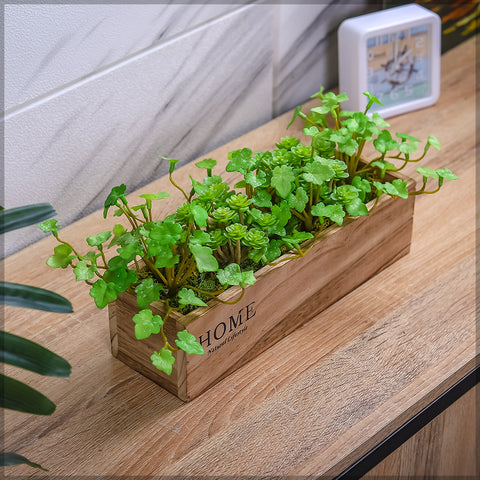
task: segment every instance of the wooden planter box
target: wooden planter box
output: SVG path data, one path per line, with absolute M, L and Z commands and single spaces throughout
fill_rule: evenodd
M 177 352 L 172 374 L 168 376 L 151 365 L 150 356 L 163 346 L 161 335 L 154 335 L 144 340 L 136 340 L 132 318 L 139 310 L 134 295 L 125 293 L 109 306 L 110 330 L 112 354 L 135 370 L 141 373 L 185 401 L 191 400 L 243 365 L 295 329 L 306 322 L 377 273 L 409 252 L 411 241 L 415 195 L 406 199 L 394 199 L 383 195 L 370 216 L 347 220 L 342 227 L 332 226 L 325 230 L 305 257 L 283 262 L 275 266 L 267 266 L 256 272 L 257 282 L 252 286 L 248 286 L 242 300 L 233 306 L 211 301 L 208 307 L 201 307 L 184 316 L 174 311 L 165 327 L 170 343 L 174 344 L 177 331 L 187 328 L 204 347 L 206 355 L 187 355 L 182 351 Z M 227 301 L 238 297 L 241 287 L 231 287 L 219 297 Z M 160 301 L 150 306 L 154 314 L 164 315 L 164 307 Z M 409 179 L 409 192 L 414 190 L 414 181 Z

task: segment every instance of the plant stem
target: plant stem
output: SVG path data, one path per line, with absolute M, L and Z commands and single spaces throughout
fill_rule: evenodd
M 438 187 L 438 188 L 432 191 L 426 191 L 422 189 L 418 191 L 409 193 L 410 197 L 412 195 L 429 194 L 433 194 L 439 191 L 441 187 Z
M 197 292 L 208 296 L 215 297 L 225 291 L 225 289 L 220 290 L 213 292 L 205 291 L 193 286 L 189 285 L 185 285 L 185 288 L 188 288 L 193 290 Z
M 175 183 L 172 177 L 172 173 L 169 173 L 169 179 L 173 186 L 180 190 L 188 202 L 190 201 L 190 199 L 185 192 L 180 186 Z
M 242 241 L 238 240 L 236 242 L 236 262 L 239 266 L 241 262 L 241 242 Z
M 244 287 L 240 287 L 242 288 L 242 292 L 240 296 L 236 299 L 233 301 L 226 301 L 222 300 L 217 297 L 215 297 L 217 301 L 223 304 L 232 305 L 238 303 L 243 297 L 245 293 L 245 289 Z

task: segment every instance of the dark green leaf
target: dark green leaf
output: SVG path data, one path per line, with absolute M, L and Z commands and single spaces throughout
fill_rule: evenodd
M 272 239 L 274 240 L 270 240 L 265 253 L 265 258 L 266 258 L 268 262 L 272 262 L 276 259 L 281 256 L 282 252 L 281 250 L 281 246 L 283 243 L 282 241 L 277 239 Z
M 1 384 L 0 407 L 36 415 L 50 415 L 54 412 L 56 407 L 54 403 L 41 393 L 29 386 L 13 378 L 0 374 L 0 380 Z
M 270 207 L 272 206 L 271 195 L 265 190 L 259 189 L 261 190 L 257 190 L 255 195 L 252 199 L 254 205 L 258 207 Z
M 173 254 L 171 246 L 167 245 L 159 244 L 149 239 L 148 250 L 149 256 L 156 256 L 155 265 L 156 268 L 171 268 L 179 262 L 180 258 L 179 254 L 175 255 Z
M 43 375 L 57 377 L 68 377 L 71 372 L 71 366 L 67 361 L 58 355 L 44 347 L 32 341 L 4 331 L 0 331 L 0 362 L 18 367 Z
M 60 313 L 69 313 L 73 312 L 71 303 L 68 300 L 54 292 L 36 287 L 7 282 L 0 282 L 0 303 L 6 305 Z
M 117 250 L 119 256 L 127 262 L 134 260 L 137 256 L 143 254 L 143 249 L 137 239 L 133 243 L 129 243 L 122 247 Z
M 56 215 L 55 211 L 51 205 L 47 203 L 40 203 L 37 204 L 22 206 L 14 208 L 0 210 L 0 232 L 1 234 L 37 223 Z
M 25 464 L 31 467 L 40 469 L 44 471 L 49 471 L 40 465 L 36 463 L 32 462 L 25 457 L 21 455 L 15 453 L 7 452 L 2 452 L 0 455 L 0 466 L 13 466 L 18 465 Z

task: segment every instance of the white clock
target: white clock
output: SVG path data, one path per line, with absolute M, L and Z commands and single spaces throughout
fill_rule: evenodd
M 384 105 L 374 104 L 369 113 L 377 112 L 384 117 L 396 115 L 434 104 L 438 99 L 440 91 L 441 21 L 438 15 L 427 9 L 416 4 L 410 4 L 344 20 L 340 26 L 338 32 L 339 72 L 339 91 L 347 94 L 349 100 L 341 104 L 344 110 L 363 111 L 368 101 L 363 92 L 368 91 L 380 100 Z

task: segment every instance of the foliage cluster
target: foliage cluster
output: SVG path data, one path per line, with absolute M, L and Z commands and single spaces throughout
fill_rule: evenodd
M 339 106 L 348 97 L 321 91 L 314 95 L 321 103 L 305 114 L 302 105 L 295 110 L 292 122 L 298 116 L 305 121 L 304 133 L 311 138 L 310 146 L 293 137 L 282 138 L 273 150 L 258 152 L 245 148 L 230 152 L 226 172 L 237 172 L 242 179 L 232 187 L 219 175 L 213 173 L 217 161 L 207 158 L 195 164 L 206 173 L 202 181 L 191 178 L 191 187 L 185 191 L 173 178 L 177 159 L 168 159 L 170 184 L 180 191 L 185 200 L 174 213 L 161 220 L 153 219 L 151 203 L 170 197 L 168 192 L 142 194 L 140 203 L 132 206 L 127 198 L 125 184 L 114 187 L 105 202 L 104 218 L 113 207 L 115 216 L 126 218 L 126 225 L 116 224 L 112 230 L 101 232 L 85 239 L 91 250 L 83 254 L 59 236 L 57 220 L 41 223 L 42 230 L 53 234 L 60 243 L 46 263 L 53 268 L 73 268 L 77 281 L 84 281 L 91 286 L 90 294 L 100 309 L 128 290 L 136 295 L 139 311 L 133 318 L 136 338 L 143 339 L 153 334 L 161 334 L 165 345 L 150 358 L 158 369 L 170 374 L 175 360 L 173 353 L 180 349 L 188 353 L 203 354 L 203 348 L 188 331 L 179 332 L 172 346 L 163 331 L 171 312 L 206 306 L 208 299 L 223 300 L 218 296 L 232 285 L 240 285 L 243 294 L 246 286 L 255 283 L 254 271 L 264 265 L 304 256 L 308 248 L 304 244 L 332 224 L 342 225 L 346 217 L 368 216 L 383 194 L 399 198 L 438 191 L 444 181 L 457 178 L 449 169 L 416 168 L 424 180 L 419 191 L 408 192 L 406 180 L 390 178 L 386 172 L 402 170 L 408 163 L 422 160 L 431 146 L 440 149 L 440 144 L 433 135 L 429 136 L 422 152 L 415 157 L 420 139 L 398 132 L 395 139 L 388 130 L 389 124 L 375 112 L 370 118 L 368 111 L 377 99 L 366 91 L 369 101 L 365 112 L 345 112 Z M 378 156 L 367 162 L 363 161 L 362 153 L 367 142 L 372 142 Z M 162 317 L 153 314 L 149 307 L 155 301 L 164 301 L 166 314 Z M 437 179 L 438 187 L 432 191 L 426 189 L 428 178 Z M 108 249 L 115 250 L 116 255 L 105 255 Z M 398 168 L 391 161 L 401 162 Z M 289 250 L 290 255 L 278 258 Z

